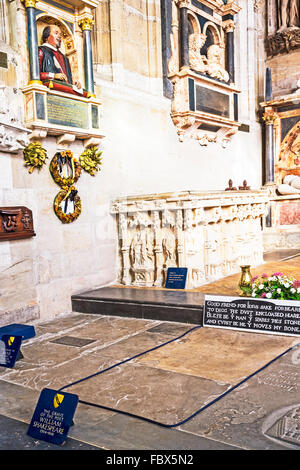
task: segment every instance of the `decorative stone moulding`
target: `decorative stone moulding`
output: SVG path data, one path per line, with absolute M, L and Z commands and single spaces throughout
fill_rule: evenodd
M 7 153 L 18 153 L 18 151 L 23 149 L 29 144 L 29 140 L 28 136 L 30 132 L 27 129 L 13 125 L 5 123 L 0 122 L 0 151 Z
M 274 183 L 278 185 L 282 184 L 285 176 L 293 174 L 300 176 L 300 90 L 295 93 L 278 97 L 266 102 L 261 103 L 263 114 L 262 118 L 265 126 L 271 128 L 272 136 L 273 154 L 274 176 Z
M 103 137 L 100 128 L 100 100 L 96 96 L 94 88 L 92 44 L 91 39 L 91 32 L 93 25 L 93 9 L 98 6 L 100 1 L 70 0 L 67 5 L 59 0 L 53 7 L 52 2 L 31 0 L 22 0 L 25 7 L 27 19 L 27 39 L 30 76 L 28 83 L 23 89 L 25 101 L 25 126 L 31 130 L 30 139 L 41 139 L 47 136 L 57 136 L 57 144 L 71 144 L 76 139 L 83 140 L 84 146 L 98 145 Z M 61 45 L 57 46 L 64 56 L 65 70 L 59 63 L 53 52 L 53 40 L 45 30 L 50 28 L 59 28 L 61 35 Z
M 182 142 L 187 136 L 196 139 L 200 145 L 206 145 L 211 142 L 216 142 L 220 143 L 224 146 L 228 143 L 232 136 L 236 134 L 241 123 L 235 120 L 237 101 L 239 90 L 232 86 L 225 84 L 221 84 L 206 77 L 197 75 L 196 73 L 188 69 L 183 69 L 176 74 L 169 76 L 174 86 L 174 97 L 172 105 L 172 119 L 177 128 L 179 139 Z
M 234 53 L 234 32 L 235 26 L 234 15 L 240 11 L 240 7 L 233 1 L 227 2 L 216 0 L 187 1 L 175 0 L 176 12 L 173 5 L 172 21 L 167 17 L 163 19 L 164 23 L 170 27 L 170 54 L 167 65 L 168 71 L 167 79 L 173 86 L 172 109 L 172 118 L 177 130 L 181 142 L 186 136 L 195 139 L 202 145 L 206 145 L 211 142 L 219 142 L 225 146 L 240 127 L 238 119 L 238 96 L 240 92 L 234 84 L 235 78 Z
M 25 98 L 25 125 L 32 131 L 29 137 L 33 139 L 45 138 L 47 136 L 57 136 L 59 143 L 71 144 L 76 139 L 84 140 L 86 145 L 90 142 L 94 145 L 100 143 L 101 139 L 104 137 L 100 130 L 100 101 L 92 97 L 88 98 L 73 96 L 71 97 L 65 93 L 57 91 L 53 91 L 41 84 L 33 84 L 25 87 L 23 90 Z
M 299 213 L 300 207 L 300 185 L 293 184 L 293 180 L 299 179 L 300 175 L 300 89 L 294 93 L 278 97 L 262 103 L 263 117 L 267 139 L 266 158 L 270 159 L 266 163 L 266 168 L 270 168 L 271 181 L 265 184 L 274 189 L 270 193 L 270 214 L 269 223 L 265 229 L 270 231 L 274 229 L 282 235 L 286 231 L 294 230 L 299 231 L 300 223 Z
M 15 206 L 11 207 L 0 207 L 0 241 L 14 240 L 28 238 L 35 236 L 33 225 L 32 211 L 26 207 L 20 206 Z
M 259 191 L 246 191 L 235 193 L 228 191 L 205 193 L 190 191 L 177 194 L 172 193 L 121 198 L 113 202 L 110 212 L 116 216 L 119 244 L 119 282 L 126 285 L 145 286 L 164 286 L 168 267 L 188 267 L 188 272 L 186 288 L 194 288 L 220 278 L 240 271 L 240 265 L 247 264 L 254 266 L 263 263 L 263 249 L 261 225 L 261 218 L 266 215 L 269 197 L 266 190 Z

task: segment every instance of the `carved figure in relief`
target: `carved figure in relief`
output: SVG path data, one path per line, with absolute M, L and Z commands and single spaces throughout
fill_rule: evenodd
M 134 269 L 148 267 L 152 265 L 153 259 L 153 237 L 149 236 L 148 234 L 144 232 L 138 231 L 133 237 L 130 249 L 130 253 L 132 260 L 132 265 Z
M 224 81 L 227 82 L 229 81 L 229 75 L 222 65 L 221 60 L 221 49 L 219 45 L 215 44 L 212 45 L 207 48 L 207 52 L 208 68 L 207 72 L 211 77 L 219 79 Z
M 191 69 L 202 73 L 206 73 L 208 69 L 207 60 L 205 56 L 200 54 L 200 51 L 204 44 L 206 40 L 206 36 L 202 34 L 194 33 L 189 35 L 189 62 Z
M 167 232 L 162 241 L 162 244 L 164 256 L 164 264 L 168 267 L 177 265 L 176 260 L 176 242 L 173 234 Z
M 42 34 L 42 44 L 38 49 L 40 73 L 40 77 L 43 82 L 55 79 L 69 84 L 73 86 L 70 91 L 74 91 L 77 93 L 82 94 L 82 88 L 80 82 L 76 81 L 74 85 L 73 84 L 72 74 L 70 64 L 68 59 L 60 50 L 62 42 L 62 34 L 59 26 L 53 24 L 45 27 Z M 68 91 L 66 88 L 62 91 Z
M 300 19 L 299 15 L 300 9 L 300 4 L 299 0 L 277 0 L 277 12 L 278 28 L 278 32 L 283 31 L 288 28 L 299 27 L 300 25 Z

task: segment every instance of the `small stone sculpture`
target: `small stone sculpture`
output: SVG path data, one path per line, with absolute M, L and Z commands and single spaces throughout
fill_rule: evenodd
M 210 45 L 207 50 L 207 54 L 208 68 L 207 73 L 213 78 L 219 79 L 228 82 L 230 77 L 228 73 L 224 68 L 221 63 L 221 50 L 219 45 L 216 44 Z
M 208 69 L 207 61 L 206 57 L 200 54 L 200 51 L 204 44 L 206 40 L 206 36 L 202 34 L 192 33 L 189 37 L 189 62 L 191 69 L 202 73 L 206 73 Z

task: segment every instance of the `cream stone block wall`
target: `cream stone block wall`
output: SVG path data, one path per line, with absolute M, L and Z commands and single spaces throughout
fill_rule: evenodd
M 273 92 L 274 97 L 292 93 L 297 89 L 297 81 L 299 80 L 300 72 L 300 50 L 290 51 L 289 54 L 282 54 L 274 57 L 268 60 L 267 63 L 268 67 L 270 67 L 272 72 Z
M 13 322 L 22 315 L 25 322 L 38 317 L 45 319 L 71 310 L 71 294 L 106 284 L 114 280 L 115 235 L 109 232 L 109 201 L 101 189 L 101 181 L 104 177 L 102 171 L 93 178 L 84 172 L 76 185 L 82 201 L 82 215 L 72 224 L 62 224 L 53 211 L 53 201 L 60 188 L 55 184 L 49 171 L 49 163 L 57 149 L 55 138 L 48 138 L 42 143 L 49 156 L 47 163 L 40 172 L 35 170 L 31 175 L 24 166 L 22 152 L 6 159 L 1 155 L 0 164 L 5 165 L 7 177 L 1 183 L 1 205 L 5 206 L 24 205 L 32 210 L 36 236 L 27 240 L 19 240 L 0 243 L 1 256 L 0 271 L 0 325 Z M 77 159 L 82 150 L 82 144 L 74 144 L 71 148 Z
M 137 91 L 128 87 L 112 86 L 107 82 L 99 80 L 96 74 L 96 81 L 100 87 L 103 103 L 103 112 L 102 123 L 106 137 L 103 141 L 103 156 L 107 156 L 105 160 L 105 171 L 109 178 L 103 180 L 105 194 L 111 197 L 170 191 L 197 190 L 224 190 L 228 185 L 228 180 L 233 178 L 234 186 L 242 186 L 244 178 L 253 189 L 261 187 L 261 128 L 257 122 L 251 122 L 250 132 L 239 132 L 225 148 L 218 144 L 213 143 L 203 146 L 190 138 L 180 143 L 170 115 L 171 109 L 171 100 Z M 114 185 L 110 185 L 113 179 Z

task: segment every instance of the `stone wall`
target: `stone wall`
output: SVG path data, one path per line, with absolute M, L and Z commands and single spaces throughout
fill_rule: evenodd
M 117 251 L 118 247 L 118 236 L 113 216 L 109 212 L 111 200 L 127 195 L 192 190 L 199 191 L 224 190 L 231 178 L 235 186 L 241 185 L 245 178 L 252 189 L 261 187 L 261 127 L 256 115 L 257 101 L 256 72 L 262 73 L 261 67 L 257 68 L 255 56 L 257 37 L 255 27 L 257 16 L 253 1 L 241 2 L 242 10 L 237 17 L 235 58 L 236 68 L 236 85 L 241 91 L 239 98 L 239 119 L 245 126 L 225 148 L 214 143 L 203 146 L 192 140 L 179 141 L 171 116 L 171 100 L 163 97 L 160 8 L 159 1 L 113 0 L 100 3 L 96 13 L 95 30 L 93 34 L 95 59 L 94 74 L 97 95 L 102 101 L 101 128 L 105 137 L 101 145 L 103 164 L 101 172 L 94 177 L 83 174 L 76 185 L 82 201 L 83 210 L 79 218 L 71 224 L 63 225 L 54 214 L 52 204 L 59 189 L 52 179 L 48 166 L 58 147 L 54 137 L 47 137 L 41 142 L 49 157 L 47 165 L 39 172 L 28 173 L 24 166 L 22 150 L 15 154 L 0 152 L 0 201 L 3 206 L 24 205 L 32 210 L 36 236 L 32 239 L 0 243 L 0 325 L 13 321 L 24 322 L 37 317 L 48 318 L 71 310 L 71 294 L 116 282 L 118 273 Z M 8 47 L 19 69 L 8 74 L 0 68 L 0 79 L 11 92 L 16 88 L 20 106 L 23 107 L 22 87 L 28 83 L 28 64 L 24 8 L 18 0 L 13 0 L 10 5 L 15 23 L 12 36 L 15 42 Z M 77 141 L 63 148 L 70 149 L 77 158 L 82 150 L 82 144 Z M 7 48 L 2 41 L 0 50 Z

